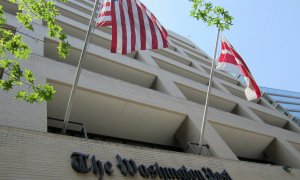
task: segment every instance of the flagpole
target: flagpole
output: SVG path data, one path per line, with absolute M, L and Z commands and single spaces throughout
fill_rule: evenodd
M 80 57 L 78 65 L 76 74 L 73 85 L 71 91 L 68 103 L 67 108 L 65 115 L 62 129 L 62 133 L 65 134 L 66 132 L 67 125 L 69 121 L 74 99 L 74 97 L 76 93 L 78 83 L 80 74 L 82 69 L 82 65 L 85 58 L 86 52 L 88 45 L 88 43 L 90 39 L 90 35 L 92 30 L 94 26 L 94 19 L 96 12 L 97 7 L 98 9 L 99 0 L 95 0 L 94 7 L 89 24 L 88 30 L 85 39 L 84 44 Z
M 200 138 L 199 142 L 200 150 L 200 155 L 202 150 L 203 144 L 203 140 L 205 128 L 206 122 L 207 113 L 209 102 L 210 94 L 211 90 L 211 86 L 212 82 L 214 69 L 216 58 L 217 49 L 218 45 L 220 30 L 219 28 L 218 30 L 217 37 L 215 45 L 214 56 L 213 61 L 211 67 L 211 72 L 210 74 L 208 88 L 206 98 L 204 110 L 202 123 L 201 125 Z

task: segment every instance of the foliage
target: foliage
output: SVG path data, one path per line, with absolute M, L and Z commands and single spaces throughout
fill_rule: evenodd
M 231 25 L 233 25 L 232 22 L 234 18 L 228 14 L 230 13 L 223 8 L 224 7 L 216 6 L 212 6 L 214 5 L 210 2 L 206 2 L 203 0 L 189 0 L 193 3 L 192 6 L 192 10 L 190 11 L 190 15 L 198 20 L 200 19 L 202 20 L 210 26 L 215 26 L 222 31 L 226 29 L 229 30 Z
M 10 30 L 3 28 L 6 22 L 2 5 L 0 5 L 0 70 L 2 70 L 7 77 L 6 79 L 0 79 L 0 89 L 7 91 L 11 90 L 15 86 L 25 85 L 28 86 L 27 91 L 19 91 L 16 96 L 17 98 L 30 103 L 41 102 L 51 100 L 55 92 L 54 88 L 46 83 L 46 85 L 36 84 L 34 76 L 30 70 L 26 69 L 22 70 L 19 60 L 27 60 L 31 52 L 31 51 L 27 44 L 23 42 L 22 36 Z M 16 16 L 19 22 L 21 22 L 24 27 L 34 32 L 33 19 L 42 20 L 47 24 L 48 34 L 51 38 L 58 38 L 60 41 L 58 47 L 58 52 L 61 58 L 65 58 L 68 53 L 70 45 L 66 40 L 67 36 L 62 31 L 62 29 L 59 25 L 55 24 L 55 18 L 60 14 L 55 5 L 55 2 L 60 2 L 64 3 L 69 0 L 48 0 L 50 1 L 42 0 L 8 0 L 12 3 L 16 4 L 18 7 L 18 11 Z M 11 59 L 6 58 L 9 54 L 15 57 Z

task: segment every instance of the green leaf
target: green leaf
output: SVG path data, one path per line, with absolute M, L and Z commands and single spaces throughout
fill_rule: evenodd
M 8 91 L 12 89 L 13 87 L 13 82 L 15 81 L 11 80 L 0 80 L 0 85 L 1 89 L 5 90 L 3 91 Z
M 12 64 L 13 60 L 6 59 L 4 60 L 0 60 L 0 67 L 4 68 L 5 69 L 6 69 Z
M 34 85 L 35 78 L 34 77 L 31 71 L 27 69 L 25 69 L 25 73 L 24 76 L 26 80 L 27 80 L 30 85 Z
M 26 13 L 26 14 L 18 12 L 16 18 L 17 16 L 17 18 L 26 28 L 31 30 L 34 31 L 32 24 L 32 15 L 31 17 L 30 13 Z
M 215 26 L 219 29 L 223 30 L 228 29 L 229 31 L 231 24 L 232 26 L 233 17 L 228 14 L 230 13 L 223 8 L 224 7 L 216 6 L 214 7 L 212 3 L 210 2 L 205 2 L 202 0 L 190 0 L 192 3 L 192 7 L 190 12 L 190 16 L 191 16 L 197 19 L 197 20 L 201 19 L 203 22 L 207 23 L 208 26 Z
M 0 57 L 4 58 L 0 60 L 0 68 L 3 68 L 6 75 L 5 78 L 0 80 L 0 89 L 7 91 L 11 90 L 15 86 L 27 86 L 26 91 L 18 91 L 15 97 L 26 102 L 31 103 L 42 102 L 51 100 L 56 92 L 53 87 L 47 84 L 43 85 L 40 84 L 36 85 L 34 76 L 31 71 L 26 69 L 23 71 L 18 60 L 22 60 L 28 59 L 31 51 L 28 45 L 23 40 L 22 36 L 4 28 L 0 28 Z M 59 13 L 58 9 L 56 7 L 55 2 L 60 2 L 65 3 L 69 0 L 51 0 L 47 1 L 43 0 L 8 0 L 12 3 L 17 4 L 19 12 L 18 10 L 16 17 L 21 24 L 26 28 L 34 32 L 33 23 L 33 19 L 37 19 L 43 21 L 47 24 L 48 33 L 51 38 L 58 38 L 59 40 L 58 52 L 61 58 L 66 58 L 70 48 L 70 44 L 66 41 L 67 37 L 66 34 L 62 33 L 62 28 L 58 25 L 57 25 L 55 20 Z M 0 26 L 6 23 L 2 5 L 0 5 Z M 5 57 L 10 54 L 14 56 L 17 60 L 5 59 Z
M 70 48 L 70 44 L 67 42 L 61 41 L 63 42 L 60 42 L 58 47 L 57 47 L 59 55 L 62 59 L 65 59 L 68 54 Z
M 19 91 L 17 94 L 16 98 L 20 99 L 24 99 L 25 98 L 27 93 L 25 92 L 27 91 Z
M 5 24 L 6 21 L 4 17 L 4 12 L 1 4 L 0 6 L 0 25 Z

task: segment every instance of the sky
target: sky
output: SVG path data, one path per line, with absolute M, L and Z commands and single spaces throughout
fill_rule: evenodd
M 230 30 L 223 31 L 223 36 L 227 38 L 237 51 L 243 58 L 259 86 L 269 87 L 286 90 L 300 92 L 300 0 L 250 0 L 209 0 L 216 5 L 223 6 L 234 18 L 233 25 Z M 191 4 L 188 0 L 140 0 L 157 18 L 165 28 L 190 39 L 192 41 L 212 57 L 217 34 L 217 29 L 214 27 L 209 27 L 200 20 L 199 21 L 189 16 Z

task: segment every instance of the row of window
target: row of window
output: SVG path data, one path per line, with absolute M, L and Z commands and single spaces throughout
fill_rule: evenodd
M 270 105 L 271 104 L 275 105 L 277 109 L 286 115 L 297 120 L 294 121 L 297 122 L 300 126 L 300 121 L 298 121 L 300 118 L 300 93 L 277 89 L 262 87 L 261 86 L 261 90 L 265 93 L 268 94 L 268 98 L 272 98 L 271 99 Z

